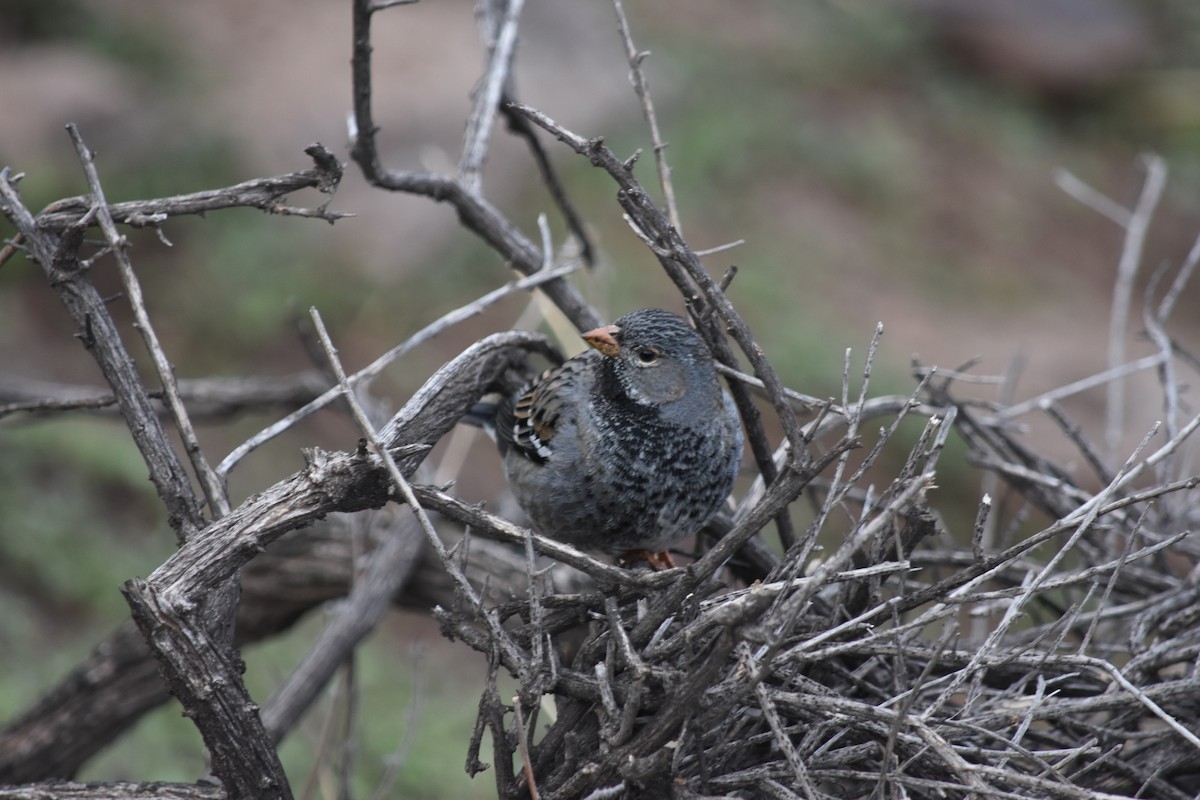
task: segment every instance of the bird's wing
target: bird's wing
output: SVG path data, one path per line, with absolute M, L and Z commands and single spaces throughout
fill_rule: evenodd
M 572 414 L 576 404 L 584 394 L 593 356 L 589 353 L 585 353 L 539 375 L 526 387 L 507 402 L 501 404 L 496 416 L 496 435 L 503 449 L 512 448 L 535 463 L 544 463 L 554 451 L 553 439 Z

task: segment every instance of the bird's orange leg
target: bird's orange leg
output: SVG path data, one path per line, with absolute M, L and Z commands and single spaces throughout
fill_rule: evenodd
M 668 551 L 652 551 L 644 549 L 634 549 L 620 555 L 617 560 L 618 565 L 624 568 L 630 568 L 639 561 L 647 563 L 653 571 L 662 571 L 674 568 L 675 565 Z

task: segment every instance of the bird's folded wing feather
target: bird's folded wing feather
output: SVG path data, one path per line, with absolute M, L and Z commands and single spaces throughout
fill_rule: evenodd
M 553 439 L 586 383 L 586 374 L 591 365 L 586 355 L 569 360 L 559 367 L 547 370 L 537 377 L 511 401 L 503 404 L 497 413 L 496 426 L 497 437 L 504 443 L 535 463 L 543 463 L 554 451 Z

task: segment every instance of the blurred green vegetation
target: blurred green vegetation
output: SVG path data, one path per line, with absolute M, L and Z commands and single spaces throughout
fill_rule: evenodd
M 699 249 L 744 237 L 746 244 L 706 260 L 718 275 L 731 263 L 741 268 L 730 292 L 786 382 L 818 397 L 839 395 L 844 350 L 853 347 L 853 393 L 875 320 L 919 297 L 932 318 L 975 315 L 983 297 L 1001 311 L 1065 300 L 1075 245 L 1026 239 L 1032 223 L 1055 207 L 1071 224 L 1067 237 L 1098 229 L 1088 215 L 1048 204 L 1050 174 L 1062 162 L 1087 172 L 1107 189 L 1127 185 L 1111 173 L 1147 148 L 1165 155 L 1176 178 L 1165 205 L 1168 223 L 1200 209 L 1200 119 L 1195 110 L 1200 14 L 1186 1 L 1152 3 L 1161 38 L 1155 64 L 1068 108 L 957 68 L 900 9 L 886 5 L 767 0 L 746 11 L 712 11 L 722 25 L 679 4 L 630 3 L 638 43 L 654 50 L 649 64 L 688 240 Z M 333 330 L 344 331 L 343 356 L 363 363 L 430 320 L 507 279 L 496 256 L 465 232 L 437 251 L 434 267 L 371 275 L 360 253 L 341 251 L 326 225 L 241 210 L 171 223 L 169 249 L 148 232 L 134 233 L 134 257 L 161 334 L 181 375 L 279 373 L 309 366 L 293 322 L 316 304 Z M 22 710 L 126 615 L 117 587 L 131 576 L 148 574 L 170 551 L 171 539 L 144 467 L 118 422 L 98 419 L 29 420 L 0 420 L 0 689 L 0 718 Z M 462 771 L 482 666 L 461 647 L 430 646 L 419 658 L 406 640 L 412 626 L 393 622 L 357 653 L 356 677 L 363 699 L 355 796 L 367 796 L 383 775 L 385 760 L 405 736 L 413 692 L 421 685 L 423 712 L 392 796 L 419 798 L 492 796 L 489 774 L 469 783 Z M 84 0 L 21 0 L 11 8 L 2 37 L 6 45 L 65 42 L 113 60 L 145 86 L 145 104 L 166 103 L 183 88 L 205 103 L 205 84 L 166 34 L 133 14 L 109 15 Z M 584 282 L 600 306 L 616 314 L 639 305 L 680 305 L 653 258 L 620 218 L 611 182 L 565 151 L 551 150 L 601 243 L 606 263 Z M 103 175 L 111 200 L 175 194 L 232 183 L 261 173 L 215 125 L 137 152 Z M 157 712 L 85 770 L 85 778 L 193 779 L 204 770 L 202 748 L 192 726 L 171 706 Z M 0 270 L 0 342 L 12 351 L 29 346 L 45 364 L 81 363 L 83 355 L 62 324 L 40 272 L 18 259 Z M 286 636 L 245 653 L 253 696 L 264 700 L 300 657 L 323 621 L 316 613 Z M 936 500 L 952 530 L 970 530 L 978 482 L 956 440 L 942 459 Z M 300 444 L 350 445 L 353 433 L 320 417 L 252 470 L 238 497 L 298 467 Z M 82 190 L 73 162 L 29 164 L 23 188 L 33 207 Z M 638 175 L 654 185 L 649 139 L 637 117 L 624 114 L 597 130 L 622 157 L 643 148 Z M 302 787 L 321 752 L 319 729 L 331 700 L 282 749 L 294 786 Z M 870 394 L 910 393 L 906 345 L 885 337 Z M 447 353 L 423 349 L 389 374 L 385 386 L 403 398 Z M 521 299 L 447 337 L 451 352 L 475 334 L 511 322 Z M 269 421 L 260 415 L 204 434 L 217 453 Z M 887 452 L 880 475 L 900 464 L 922 426 L 910 421 Z M 541 190 L 531 184 L 514 193 L 524 220 L 549 206 Z M 1028 275 L 1042 275 L 1045 296 L 1030 296 Z M 100 264 L 95 279 L 116 292 L 109 266 Z M 319 776 L 315 797 L 328 793 L 328 776 Z M 612 71 L 626 71 L 614 42 Z M 1114 254 L 1112 242 L 1079 244 Z M 861 271 L 867 261 L 883 262 L 877 274 Z M 755 21 L 728 25 L 741 12 Z
M 0 601 L 7 612 L 0 615 L 0 675 L 0 716 L 7 717 L 19 711 L 42 689 L 49 675 L 62 674 L 89 651 L 100 633 L 109 631 L 129 614 L 117 587 L 134 575 L 145 575 L 173 551 L 173 539 L 163 535 L 165 515 L 148 480 L 147 471 L 126 431 L 112 422 L 77 420 L 48 420 L 3 430 L 0 464 Z
M 175 85 L 190 73 L 179 49 L 151 19 L 138 14 L 128 14 L 106 7 L 106 3 L 92 3 L 85 0 L 7 0 L 4 9 L 4 19 L 0 29 L 0 40 L 19 44 L 62 43 L 93 53 L 136 72 L 142 78 L 149 78 L 161 87 Z

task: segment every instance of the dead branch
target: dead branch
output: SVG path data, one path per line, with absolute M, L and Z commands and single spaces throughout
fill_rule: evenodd
M 178 379 L 178 392 L 193 419 L 220 420 L 251 411 L 302 406 L 321 394 L 328 387 L 328 380 L 316 372 L 302 372 L 290 376 L 262 377 Z M 107 416 L 117 415 L 116 395 L 101 388 L 62 384 L 14 376 L 2 376 L 0 380 L 0 417 L 21 412 L 38 416 L 62 412 L 85 411 Z M 150 390 L 150 399 L 162 401 L 161 391 Z M 167 413 L 165 407 L 159 407 L 160 416 Z
M 254 179 L 228 187 L 157 199 L 117 203 L 109 206 L 108 211 L 115 223 L 136 228 L 158 226 L 171 217 L 197 215 L 218 210 L 243 207 L 256 208 L 269 213 L 319 218 L 331 223 L 349 215 L 325 210 L 324 206 L 313 209 L 302 209 L 286 205 L 281 201 L 289 195 L 306 188 L 312 188 L 331 197 L 342 179 L 342 166 L 333 154 L 318 142 L 304 150 L 314 161 L 314 167 L 285 175 Z M 91 206 L 84 196 L 57 201 L 37 215 L 37 228 L 48 233 L 62 234 L 81 223 L 89 226 L 99 224 L 87 214 Z

